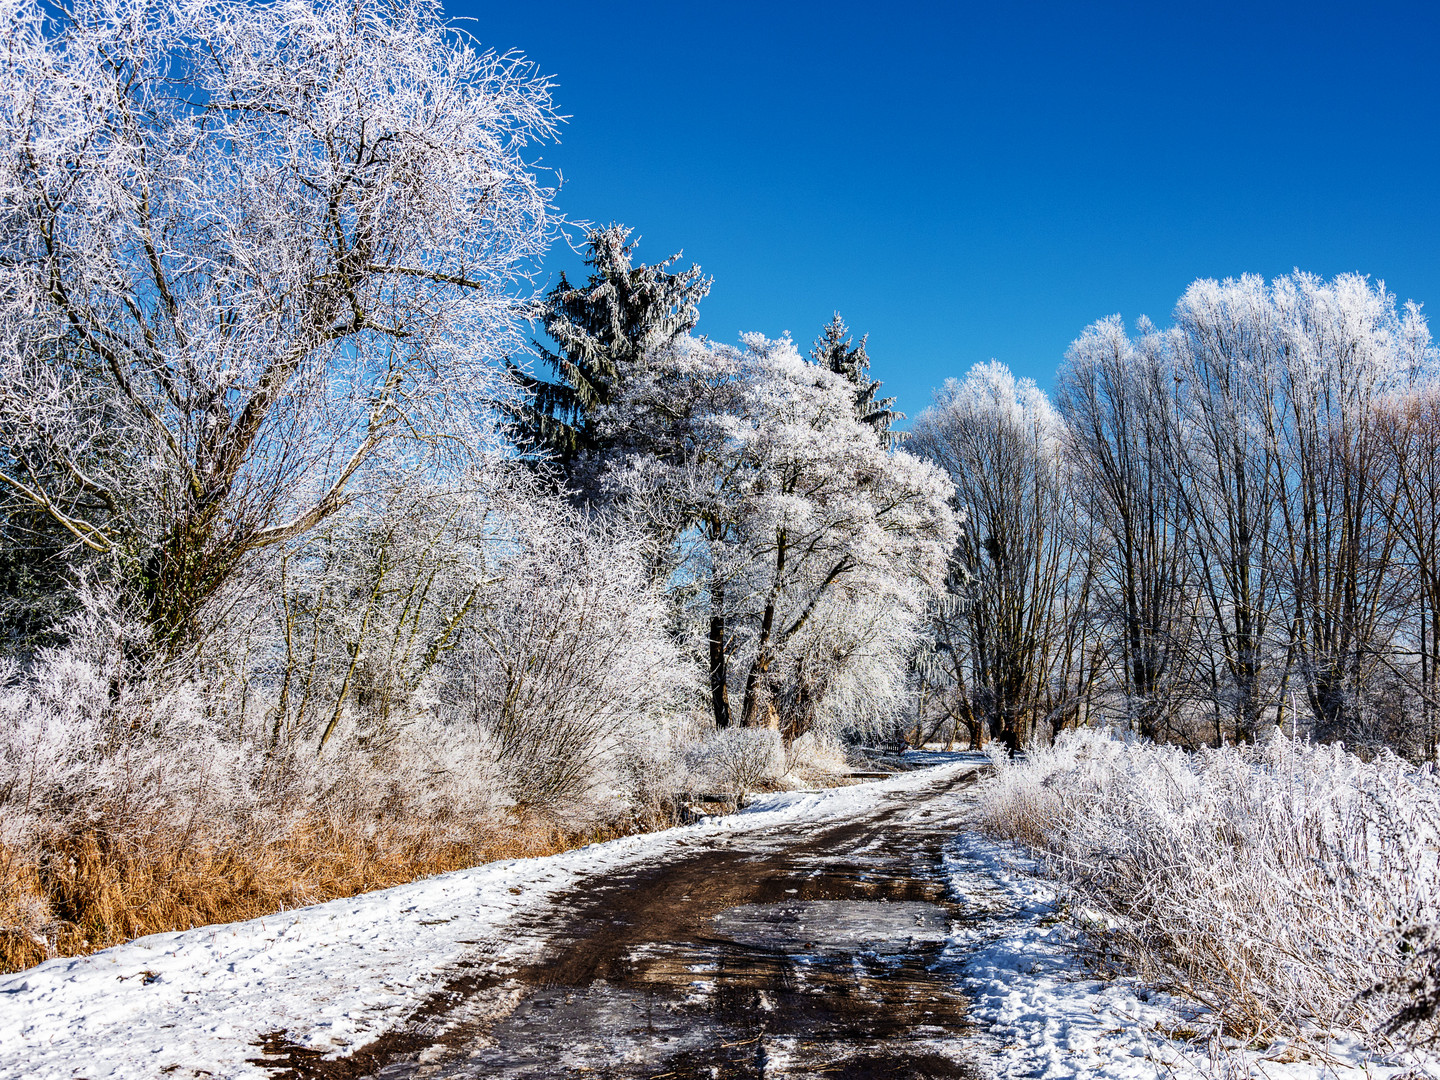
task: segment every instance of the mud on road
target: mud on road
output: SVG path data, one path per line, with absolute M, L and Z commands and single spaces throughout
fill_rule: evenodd
M 946 897 L 941 851 L 959 827 L 976 769 L 937 768 L 936 782 L 922 790 L 882 795 L 863 817 L 769 831 L 710 833 L 663 861 L 588 883 L 518 930 L 549 942 L 540 960 L 514 968 L 486 957 L 483 942 L 469 964 L 400 1027 L 348 1058 L 330 1060 L 273 1036 L 255 1060 L 280 1080 L 346 1080 L 359 1077 L 536 1080 L 565 1077 L 650 1078 L 669 1080 L 811 1076 L 842 1078 L 946 1078 L 979 1076 L 960 1051 L 967 1029 L 964 1000 L 941 954 L 949 928 L 968 915 Z

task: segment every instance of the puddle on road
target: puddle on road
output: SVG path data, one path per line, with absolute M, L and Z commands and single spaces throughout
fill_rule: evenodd
M 848 952 L 868 948 L 913 948 L 917 943 L 934 944 L 945 940 L 949 923 L 945 910 L 934 903 L 910 901 L 899 902 L 818 900 L 743 905 L 729 909 L 713 917 L 717 935 L 741 944 L 768 948 Z

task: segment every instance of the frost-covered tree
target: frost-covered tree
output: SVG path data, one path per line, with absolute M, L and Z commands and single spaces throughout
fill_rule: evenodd
M 845 701 L 883 712 L 894 704 L 918 620 L 943 575 L 958 524 L 948 504 L 952 486 L 937 469 L 904 452 L 888 450 L 879 434 L 856 415 L 852 382 L 800 356 L 790 341 L 747 337 L 741 350 L 686 339 L 651 359 L 649 369 L 611 411 L 607 422 L 623 425 L 650 423 L 664 436 L 612 460 L 604 479 L 629 505 L 675 516 L 677 542 L 690 550 L 681 574 L 695 581 L 716 724 L 772 724 L 791 740 L 817 724 L 867 721 L 865 710 L 842 718 L 837 703 Z
M 140 586 L 156 636 L 172 645 L 193 635 L 197 610 L 254 550 L 295 539 L 342 508 L 378 458 L 487 444 L 486 410 L 503 390 L 498 357 L 514 344 L 518 283 L 547 245 L 552 219 L 548 196 L 522 155 L 555 125 L 548 85 L 524 60 L 485 52 L 443 20 L 436 2 L 353 5 L 331 0 L 190 0 L 163 8 L 140 0 L 84 0 L 65 10 L 23 0 L 6 6 L 7 48 L 0 70 L 0 429 L 0 483 L 10 501 L 42 510 L 77 548 L 109 556 Z
M 748 341 L 756 372 L 743 415 L 730 422 L 731 446 L 742 471 L 732 474 L 737 498 L 734 546 L 745 561 L 743 623 L 747 631 L 741 723 L 758 723 L 764 709 L 773 709 L 787 739 L 801 735 L 814 721 L 823 694 L 846 650 L 832 637 L 802 650 L 812 619 L 826 605 L 887 600 L 917 618 L 930 591 L 939 586 L 957 526 L 947 503 L 952 486 L 936 469 L 903 452 L 887 450 L 881 438 L 854 413 L 850 381 L 802 360 L 790 343 Z
M 1005 366 L 993 361 L 973 368 L 963 382 L 949 379 L 917 421 L 907 448 L 944 469 L 956 486 L 957 501 L 966 523 L 957 548 L 952 600 L 942 603 L 931 643 L 935 670 L 949 676 L 952 717 L 977 731 L 981 722 L 1014 749 L 1028 742 L 1035 727 L 1047 721 L 1055 731 L 1075 709 L 1086 652 L 1076 636 L 1085 585 L 1084 558 L 1067 526 L 1076 513 L 1064 459 L 1065 431 L 1059 415 L 1032 379 L 1017 380 Z
M 1420 700 L 1420 728 L 1416 742 L 1426 758 L 1434 759 L 1440 739 L 1440 387 L 1429 381 L 1411 393 L 1394 396 L 1382 404 L 1376 427 L 1376 436 L 1392 491 L 1384 501 L 1386 516 L 1398 543 L 1397 558 L 1413 587 L 1407 614 L 1419 664 L 1413 680 Z
M 1096 324 L 1072 345 L 1058 382 L 1083 507 L 1100 533 L 1097 613 L 1109 629 L 1120 664 L 1117 683 L 1142 731 L 1191 739 L 1208 723 L 1214 740 L 1253 740 L 1265 724 L 1294 721 L 1320 738 L 1394 742 L 1409 707 L 1405 695 L 1424 685 L 1429 641 L 1427 578 L 1424 407 L 1419 396 L 1437 362 L 1424 319 L 1414 304 L 1402 309 L 1384 287 L 1356 274 L 1327 280 L 1299 272 L 1269 282 L 1257 277 L 1193 283 L 1177 306 L 1174 327 L 1161 332 L 1146 322 L 1132 339 L 1116 317 Z
M 1262 280 L 1249 275 L 1235 282 L 1196 281 L 1184 294 L 1175 310 L 1176 326 L 1168 341 L 1175 354 L 1175 383 L 1178 406 L 1168 430 L 1167 461 L 1190 526 L 1190 542 L 1195 578 L 1205 598 L 1204 634 L 1217 727 L 1216 740 L 1253 741 L 1260 729 L 1262 714 L 1275 690 L 1275 654 L 1270 638 L 1279 611 L 1278 496 L 1282 489 L 1277 450 L 1267 436 L 1265 418 L 1273 414 L 1284 350 Z M 1231 722 L 1227 730 L 1217 719 L 1227 713 Z
M 1127 722 L 1148 738 L 1165 738 L 1181 701 L 1178 691 L 1184 681 L 1194 615 L 1188 524 L 1168 470 L 1166 438 L 1172 412 L 1174 379 L 1162 338 L 1146 323 L 1138 342 L 1128 337 L 1118 316 L 1094 324 L 1071 345 L 1057 380 L 1057 405 L 1066 425 L 1066 454 L 1074 469 L 1075 504 L 1091 521 L 1090 538 L 1096 542 L 1095 603 L 1105 624 Z
M 408 746 L 423 732 L 456 736 L 496 762 L 508 796 L 532 809 L 549 811 L 584 798 L 627 743 L 648 737 L 686 709 L 692 675 L 667 630 L 668 606 L 651 581 L 637 530 L 627 523 L 587 516 L 513 461 L 495 458 L 465 476 L 395 485 L 382 499 L 357 501 L 298 541 L 238 574 L 206 609 L 202 659 L 191 675 L 222 714 L 225 741 L 261 747 L 274 760 L 333 759 L 354 752 L 380 755 Z M 215 683 L 246 687 L 241 701 Z
M 1398 311 L 1394 295 L 1360 275 L 1342 275 L 1331 282 L 1300 272 L 1271 282 L 1265 299 L 1284 346 L 1278 409 L 1269 414 L 1267 433 L 1279 462 L 1284 485 L 1279 508 L 1283 541 L 1286 615 L 1290 626 L 1289 651 L 1317 733 L 1321 738 L 1352 738 L 1368 726 L 1368 688 L 1395 633 L 1395 557 L 1399 539 L 1385 518 L 1391 490 L 1390 460 L 1374 436 L 1383 400 L 1410 384 L 1429 359 L 1429 332 L 1416 305 Z
M 669 579 L 679 620 L 677 636 L 685 637 L 687 608 L 699 603 L 705 607 L 704 651 L 712 714 L 719 728 L 731 725 L 730 657 L 733 641 L 728 622 L 727 581 L 732 569 L 726 555 L 736 524 L 732 489 L 725 479 L 734 466 L 725 418 L 742 414 L 750 376 L 741 351 L 682 336 L 666 347 L 646 355 L 642 368 L 632 374 L 624 389 L 596 418 L 610 449 L 601 463 L 597 487 L 619 512 L 642 526 L 649 542 L 652 565 L 664 569 L 654 576 Z
M 573 481 L 577 459 L 600 452 L 608 442 L 594 421 L 597 411 L 610 404 L 650 352 L 662 349 L 697 325 L 699 304 L 712 285 L 696 265 L 673 273 L 670 268 L 681 258 L 679 253 L 656 265 L 634 264 L 630 229 L 617 223 L 589 234 L 585 262 L 592 269 L 585 286 L 572 286 L 563 273 L 545 300 L 544 328 L 557 347 L 553 349 L 537 342 L 536 351 L 558 380 L 549 382 L 513 369 L 527 392 L 527 400 L 513 409 L 511 434 L 523 451 L 544 453 L 559 463 Z
M 866 349 L 869 335 L 863 336 L 859 344 L 854 344 L 848 328 L 837 311 L 812 347 L 809 355 L 813 362 L 847 379 L 854 387 L 855 410 L 858 417 L 881 434 L 887 446 L 895 446 L 902 434 L 890 430 L 896 420 L 904 419 L 904 414 L 894 410 L 895 397 L 877 397 L 882 382 L 870 378 L 870 361 Z
M 338 740 L 374 750 L 387 746 L 434 703 L 429 694 L 438 669 L 469 630 L 487 577 L 486 531 L 496 512 L 497 485 L 473 479 L 468 483 L 439 485 L 412 478 L 407 485 L 395 484 L 383 499 L 359 501 L 321 524 L 301 541 L 285 546 L 245 590 L 230 588 L 219 595 L 232 602 L 211 605 L 222 626 L 205 634 L 207 648 L 219 652 L 212 665 L 224 669 L 247 651 L 258 654 L 251 677 L 272 698 L 263 735 L 273 749 L 304 746 L 319 755 Z M 274 621 L 257 627 L 258 619 L 233 618 L 235 609 L 253 611 L 269 609 Z M 233 639 L 236 629 L 248 636 L 243 644 Z
M 1405 590 L 1398 554 L 1414 531 L 1390 512 L 1406 492 L 1394 486 L 1398 429 L 1381 406 L 1408 393 L 1429 357 L 1429 334 L 1416 307 L 1399 310 L 1392 294 L 1356 274 L 1329 281 L 1299 272 L 1268 282 L 1254 275 L 1221 282 L 1197 280 L 1177 305 L 1175 330 L 1162 341 L 1173 370 L 1175 409 L 1167 456 L 1174 485 L 1186 508 L 1192 564 L 1208 608 L 1203 635 L 1217 671 L 1216 709 L 1228 704 L 1237 738 L 1252 739 L 1266 712 L 1280 718 L 1290 711 L 1290 691 L 1303 691 L 1306 724 L 1322 738 L 1355 738 L 1373 724 Z

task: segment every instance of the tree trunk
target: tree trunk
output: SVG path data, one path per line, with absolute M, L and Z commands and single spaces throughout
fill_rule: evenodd
M 711 588 L 712 610 L 709 628 L 709 680 L 713 715 L 717 728 L 727 728 L 731 721 L 730 706 L 728 694 L 728 661 L 725 642 L 726 620 L 723 609 L 723 587 L 716 582 Z

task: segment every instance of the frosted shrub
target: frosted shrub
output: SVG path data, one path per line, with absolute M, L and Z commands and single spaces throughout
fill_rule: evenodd
M 175 670 L 136 670 L 105 625 L 72 626 L 68 645 L 42 651 L 25 671 L 8 664 L 0 684 L 0 968 L 23 966 L 49 956 L 84 951 L 148 932 L 260 914 L 477 862 L 484 829 L 495 821 L 497 777 L 482 739 L 421 717 L 381 753 L 363 750 L 351 736 L 337 740 L 332 752 L 317 758 L 312 747 L 247 737 L 234 715 L 239 704 Z
M 652 735 L 682 709 L 692 690 L 692 675 L 665 630 L 666 610 L 647 577 L 639 543 L 631 531 L 587 519 L 552 498 L 508 506 L 503 525 L 488 546 L 489 579 L 477 590 L 463 645 L 447 659 L 448 697 L 462 701 L 457 718 L 475 727 L 489 742 L 509 794 L 520 807 L 545 813 L 570 812 L 617 777 L 625 743 Z
M 794 774 L 802 780 L 814 777 L 826 777 L 849 773 L 849 764 L 844 747 L 834 735 L 821 732 L 809 732 L 794 741 L 786 750 L 786 774 Z
M 700 716 L 682 716 L 650 733 L 625 740 L 617 761 L 617 778 L 634 820 L 643 827 L 666 827 L 679 821 L 681 796 L 704 786 L 704 780 L 692 771 L 692 765 L 702 756 L 697 752 L 706 735 L 714 729 Z
M 785 757 L 778 732 L 761 728 L 728 728 L 717 731 L 698 748 L 693 766 L 697 774 L 722 793 L 733 796 L 737 804 L 767 781 L 777 780 L 785 772 Z
M 136 604 L 83 596 L 61 646 L 0 670 L 0 969 L 107 944 L 143 933 L 245 917 L 391 884 L 501 855 L 540 853 L 612 828 L 628 808 L 626 754 L 675 724 L 693 693 L 692 676 L 665 632 L 664 608 L 651 589 L 632 538 L 513 484 L 477 495 L 478 499 L 400 501 L 386 513 L 315 539 L 346 555 L 323 559 L 304 547 L 221 594 L 200 651 L 147 665 L 147 632 L 124 617 Z
M 96 814 L 102 806 L 117 805 L 126 815 L 150 814 L 197 785 L 221 784 L 230 764 L 206 739 L 194 739 L 198 715 L 193 697 L 183 685 L 167 693 L 156 693 L 156 680 L 164 672 L 139 670 L 126 656 L 145 631 L 128 621 L 120 598 L 85 587 L 77 595 L 78 610 L 62 628 L 66 644 L 41 650 L 26 669 L 8 661 L 0 672 L 0 806 L 6 810 L 0 841 L 23 832 L 39 820 Z
M 1053 748 L 1033 750 L 1022 763 L 997 759 L 998 773 L 985 790 L 983 824 L 990 834 L 1030 844 L 1106 928 L 1105 943 L 1152 980 L 1174 986 L 1215 1010 L 1231 1030 L 1251 1038 L 1304 1034 L 1346 1026 L 1374 1031 L 1403 1005 L 1394 991 L 1366 992 L 1404 971 L 1401 933 L 1405 927 L 1435 923 L 1440 915 L 1440 787 L 1433 774 L 1385 753 L 1369 763 L 1337 746 L 1317 746 L 1276 738 L 1259 746 L 1185 753 L 1176 748 L 1121 742 L 1091 730 L 1064 733 Z

